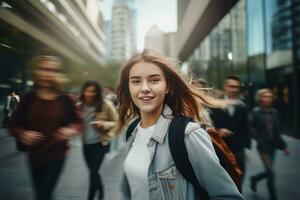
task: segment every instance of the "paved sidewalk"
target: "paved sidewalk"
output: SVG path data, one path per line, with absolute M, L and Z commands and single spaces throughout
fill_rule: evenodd
M 30 176 L 27 167 L 25 154 L 16 151 L 13 139 L 9 137 L 3 138 L 0 139 L 0 145 L 2 145 L 2 140 L 5 140 L 5 147 L 9 147 L 7 150 L 0 153 L 0 200 L 33 200 L 33 193 L 30 180 Z M 88 184 L 88 172 L 83 159 L 80 141 L 78 138 L 71 142 L 72 148 L 65 165 L 61 176 L 59 182 L 56 187 L 55 194 L 55 200 L 83 200 L 87 198 Z M 105 200 L 116 200 L 120 198 L 119 189 L 120 182 L 122 174 L 121 170 L 123 166 L 119 163 L 122 163 L 125 156 L 123 151 L 119 151 L 119 153 L 111 154 L 107 154 L 101 169 L 102 178 L 106 194 Z M 0 128 L 0 134 L 5 135 L 4 130 Z
M 27 170 L 26 161 L 24 154 L 16 152 L 14 146 L 14 140 L 6 135 L 0 128 L 0 200 L 33 200 L 33 195 L 30 181 L 30 177 Z M 82 157 L 81 146 L 80 141 L 77 139 L 72 142 L 72 148 L 61 177 L 55 191 L 55 200 L 85 200 L 88 188 L 88 172 Z M 278 151 L 275 165 L 276 175 L 276 183 L 280 200 L 296 200 L 300 195 L 300 191 L 298 187 L 300 184 L 300 141 L 288 137 L 284 137 L 290 147 L 292 152 L 291 156 L 287 157 Z M 103 179 L 105 190 L 105 200 L 118 200 L 120 196 L 119 191 L 119 186 L 122 173 L 122 163 L 124 159 L 124 151 L 120 151 L 119 153 L 113 156 L 107 155 L 100 171 Z M 252 193 L 249 188 L 249 176 L 262 170 L 263 168 L 256 151 L 247 151 L 248 163 L 246 178 L 244 184 L 244 193 L 245 199 L 252 200 L 268 200 L 266 186 L 263 182 L 259 185 L 257 194 Z

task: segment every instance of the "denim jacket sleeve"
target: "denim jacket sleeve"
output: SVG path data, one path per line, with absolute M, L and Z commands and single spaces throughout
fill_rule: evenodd
M 195 123 L 189 123 L 185 131 L 185 142 L 189 158 L 197 178 L 201 186 L 208 192 L 211 199 L 216 200 L 222 199 L 223 200 L 242 200 L 244 199 L 238 190 L 233 181 L 223 167 L 219 164 L 219 160 L 216 154 L 209 135 L 206 131 L 201 128 L 199 124 Z

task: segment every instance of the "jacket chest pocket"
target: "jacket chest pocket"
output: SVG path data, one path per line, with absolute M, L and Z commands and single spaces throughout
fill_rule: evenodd
M 155 173 L 155 181 L 154 181 L 149 181 L 153 183 L 148 185 L 150 185 L 150 199 L 174 200 L 181 199 L 183 199 L 179 196 L 182 195 L 179 182 L 179 174 L 177 173 L 177 169 L 173 166 L 166 170 L 159 172 Z M 161 194 L 158 197 L 157 194 Z M 151 189 L 151 185 L 153 186 Z

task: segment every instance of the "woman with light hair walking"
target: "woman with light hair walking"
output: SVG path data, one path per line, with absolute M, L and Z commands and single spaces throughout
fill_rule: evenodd
M 257 91 L 256 100 L 260 106 L 254 108 L 252 115 L 252 125 L 255 131 L 255 138 L 257 142 L 257 149 L 259 153 L 260 157 L 265 169 L 265 171 L 256 175 L 252 176 L 250 180 L 251 182 L 251 187 L 252 191 L 256 192 L 258 182 L 264 179 L 267 179 L 267 186 L 270 196 L 270 200 L 277 200 L 276 190 L 275 185 L 275 175 L 273 166 L 275 158 L 275 152 L 277 148 L 284 151 L 285 155 L 289 155 L 289 151 L 286 144 L 280 135 L 280 122 L 279 115 L 278 111 L 274 108 L 272 106 L 274 99 L 272 91 L 268 88 L 264 88 Z

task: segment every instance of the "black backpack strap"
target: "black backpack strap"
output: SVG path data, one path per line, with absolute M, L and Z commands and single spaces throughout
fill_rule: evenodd
M 137 126 L 141 119 L 139 118 L 138 118 L 134 120 L 129 126 L 126 132 L 126 141 L 129 139 L 136 126 Z
M 209 195 L 208 194 L 199 183 L 194 172 L 192 165 L 189 160 L 187 151 L 184 140 L 185 132 L 186 125 L 193 120 L 190 118 L 182 116 L 174 116 L 170 125 L 169 130 L 168 138 L 169 140 L 169 147 L 174 161 L 177 168 L 183 177 L 193 185 L 195 191 L 200 199 L 203 200 L 209 199 Z

